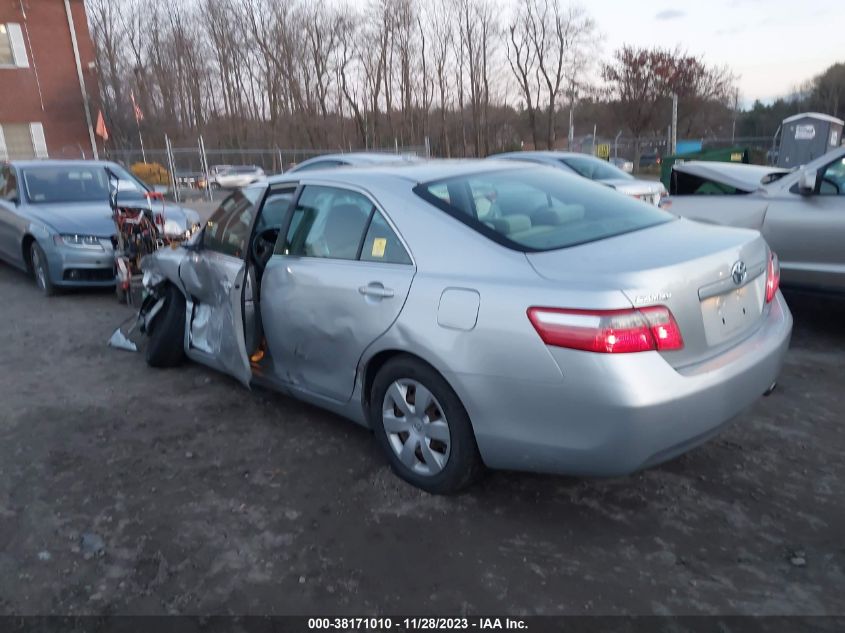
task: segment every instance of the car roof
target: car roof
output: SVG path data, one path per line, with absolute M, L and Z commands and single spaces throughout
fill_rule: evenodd
M 689 162 L 674 163 L 672 169 L 679 172 L 715 181 L 745 191 L 756 191 L 763 183 L 764 179 L 768 179 L 771 175 L 789 173 L 790 169 L 727 162 L 705 161 L 687 161 Z
M 381 178 L 390 178 L 414 184 L 467 175 L 485 173 L 502 169 L 527 169 L 536 168 L 536 165 L 520 164 L 513 161 L 481 159 L 432 159 L 428 160 L 342 166 L 328 170 L 295 172 L 288 172 L 270 177 L 268 183 L 273 184 L 295 181 L 304 178 L 313 178 L 323 180 L 330 180 L 346 184 L 359 184 L 362 178 L 375 175 Z
M 522 151 L 508 152 L 492 155 L 488 158 L 508 158 L 508 159 L 524 157 L 558 159 L 567 158 L 585 158 L 597 158 L 590 154 L 566 151 L 550 150 L 529 150 L 527 151 Z
M 362 164 L 389 163 L 415 160 L 418 157 L 402 154 L 379 152 L 350 152 L 345 153 L 321 154 L 300 162 L 297 166 L 324 160 L 342 161 L 351 164 Z
M 43 166 L 69 167 L 78 166 L 108 166 L 115 165 L 114 161 L 100 160 L 76 159 L 27 159 L 23 160 L 9 160 L 7 163 L 19 168 Z

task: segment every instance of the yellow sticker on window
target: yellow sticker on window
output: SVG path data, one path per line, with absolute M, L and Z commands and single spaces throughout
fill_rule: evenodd
M 371 253 L 372 257 L 376 257 L 380 258 L 384 257 L 385 252 L 386 248 L 387 242 L 386 238 L 375 238 L 373 244 Z

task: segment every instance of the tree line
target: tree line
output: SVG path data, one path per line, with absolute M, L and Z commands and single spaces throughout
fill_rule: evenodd
M 711 65 L 678 49 L 621 47 L 604 63 L 600 29 L 584 7 L 561 0 L 517 0 L 506 14 L 495 0 L 372 0 L 364 7 L 304 0 L 89 0 L 85 3 L 95 45 L 101 104 L 115 147 L 135 146 L 138 130 L 192 142 L 201 133 L 211 146 L 236 149 L 269 147 L 338 149 L 418 145 L 428 138 L 433 154 L 441 156 L 478 156 L 521 147 L 564 147 L 572 116 L 582 133 L 593 127 L 582 115 L 601 120 L 604 135 L 624 133 L 638 139 L 665 134 L 672 93 L 680 98 L 679 134 L 690 136 L 722 134 L 729 129 L 736 106 L 735 80 L 728 69 Z M 136 123 L 129 95 L 133 94 L 144 119 Z
M 814 111 L 832 115 L 845 121 L 845 63 L 834 63 L 822 72 L 793 89 L 791 93 L 768 104 L 757 101 L 740 117 L 740 133 L 747 136 L 774 135 L 784 118 L 803 112 Z

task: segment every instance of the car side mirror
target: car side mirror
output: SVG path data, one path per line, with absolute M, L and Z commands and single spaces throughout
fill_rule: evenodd
M 203 246 L 205 232 L 207 225 L 204 225 L 195 232 L 192 236 L 182 243 L 182 246 L 187 250 L 196 252 L 202 250 Z
M 815 194 L 816 184 L 816 174 L 815 170 L 805 169 L 801 171 L 799 179 L 799 194 L 807 196 Z

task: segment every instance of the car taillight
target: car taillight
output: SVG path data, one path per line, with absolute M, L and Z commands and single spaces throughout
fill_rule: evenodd
M 780 274 L 780 270 L 778 257 L 774 252 L 770 252 L 767 269 L 766 288 L 766 302 L 768 303 L 773 300 L 779 288 Z
M 530 307 L 527 312 L 529 319 L 543 341 L 548 345 L 601 353 L 630 353 L 634 352 L 676 350 L 683 348 L 683 339 L 677 323 L 668 308 L 661 305 L 637 309 L 623 310 L 576 310 L 540 307 Z

